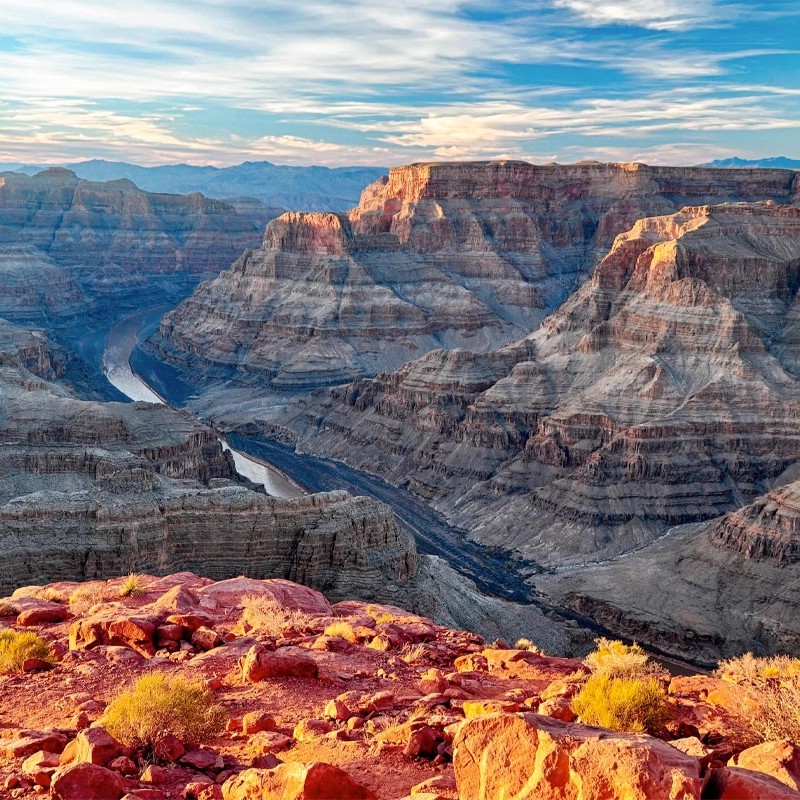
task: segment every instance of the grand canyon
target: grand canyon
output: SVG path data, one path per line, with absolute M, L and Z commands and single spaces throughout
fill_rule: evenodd
M 787 800 L 800 797 L 800 296 L 799 9 L 793 0 L 416 2 L 97 2 L 3 3 L 0 31 L 0 800 Z

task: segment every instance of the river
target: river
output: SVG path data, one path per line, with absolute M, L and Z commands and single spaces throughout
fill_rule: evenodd
M 133 315 L 122 320 L 110 330 L 103 355 L 103 370 L 109 382 L 131 400 L 165 404 L 165 401 L 132 371 L 129 361 L 132 352 L 137 342 L 137 338 L 145 320 L 154 314 L 153 308 Z M 255 483 L 263 486 L 267 494 L 278 497 L 292 498 L 301 496 L 306 493 L 300 486 L 278 470 L 239 451 L 230 447 L 224 439 L 220 438 L 224 449 L 231 452 L 237 470 L 241 475 Z

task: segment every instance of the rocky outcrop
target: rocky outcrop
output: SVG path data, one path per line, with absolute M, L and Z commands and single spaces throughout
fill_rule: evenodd
M 43 252 L 59 266 L 81 265 L 95 267 L 115 266 L 132 273 L 206 272 L 226 266 L 245 248 L 256 243 L 266 221 L 276 215 L 273 208 L 251 205 L 238 210 L 224 201 L 210 200 L 199 194 L 186 195 L 150 194 L 139 189 L 129 179 L 98 183 L 80 180 L 70 169 L 49 168 L 31 177 L 17 173 L 0 173 L 0 244 L 30 245 Z
M 42 325 L 49 322 L 75 319 L 78 315 L 85 315 L 91 304 L 74 279 L 63 269 L 57 266 L 43 251 L 31 246 L 7 246 L 0 246 L 0 317 L 13 322 Z
M 0 322 L 0 551 L 4 565 L 0 582 L 5 589 L 34 580 L 103 577 L 133 570 L 165 571 L 199 569 L 220 578 L 238 574 L 285 577 L 344 595 L 376 596 L 383 586 L 403 583 L 416 571 L 413 539 L 399 529 L 389 508 L 375 500 L 351 497 L 343 492 L 309 496 L 290 501 L 267 497 L 235 483 L 234 463 L 213 431 L 189 417 L 161 405 L 87 402 L 77 399 L 67 390 L 48 380 L 60 375 L 59 351 L 49 345 L 44 335 Z
M 689 203 L 772 199 L 783 204 L 798 195 L 798 179 L 792 171 L 685 169 L 628 164 L 537 166 L 518 161 L 462 164 L 423 164 L 398 168 L 364 191 L 359 206 L 348 214 L 286 214 L 268 226 L 261 249 L 246 252 L 232 268 L 204 285 L 165 319 L 151 343 L 162 358 L 189 369 L 195 382 L 246 375 L 276 391 L 301 391 L 392 370 L 428 351 L 442 347 L 487 351 L 530 331 L 569 294 L 617 235 L 643 216 L 670 213 Z
M 299 447 L 346 460 L 351 465 L 379 473 L 420 493 L 460 525 L 477 531 L 480 539 L 549 563 L 603 558 L 641 545 L 671 525 L 714 518 L 765 492 L 790 473 L 800 457 L 800 408 L 797 404 L 796 296 L 800 278 L 800 209 L 767 203 L 688 207 L 673 215 L 644 219 L 618 238 L 589 281 L 532 335 L 491 354 L 436 351 L 396 372 L 331 390 L 329 398 L 287 422 L 301 433 Z

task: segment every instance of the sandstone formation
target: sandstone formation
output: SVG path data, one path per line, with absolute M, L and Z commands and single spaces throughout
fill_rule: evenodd
M 0 623 L 4 630 L 35 632 L 51 645 L 50 659 L 24 671 L 0 675 L 0 792 L 74 800 L 187 798 L 197 800 L 474 800 L 561 798 L 565 800 L 699 800 L 703 798 L 798 798 L 798 749 L 788 741 L 769 741 L 747 748 L 730 712 L 737 685 L 733 676 L 660 677 L 671 712 L 669 722 L 655 735 L 619 733 L 566 720 L 571 699 L 589 677 L 587 664 L 502 644 L 489 645 L 478 635 L 441 626 L 397 607 L 350 600 L 332 605 L 320 592 L 282 580 L 234 579 L 216 582 L 185 571 L 159 578 L 143 575 L 111 580 L 23 587 L 0 601 Z M 158 762 L 145 744 L 128 741 L 114 727 L 107 705 L 143 675 L 200 680 L 220 711 L 218 726 L 199 742 L 176 736 L 168 719 L 159 730 Z M 21 608 L 61 608 L 61 618 L 23 626 Z M 282 668 L 253 672 L 254 663 Z M 202 631 L 216 636 L 212 644 L 197 635 Z M 138 713 L 158 713 L 150 706 Z
M 408 486 L 487 543 L 508 548 L 550 565 L 597 560 L 643 545 L 671 525 L 715 518 L 794 476 L 800 452 L 797 394 L 796 293 L 800 280 L 800 209 L 767 203 L 688 207 L 673 215 L 644 219 L 619 238 L 585 285 L 531 335 L 495 352 L 435 351 L 396 372 L 338 388 L 287 423 L 301 433 L 299 447 L 339 458 Z
M 246 252 L 232 268 L 201 287 L 165 319 L 151 344 L 164 359 L 187 368 L 194 382 L 249 375 L 260 386 L 292 393 L 391 370 L 432 349 L 448 346 L 484 352 L 529 332 L 574 289 L 616 237 L 643 216 L 674 212 L 684 205 L 735 200 L 773 200 L 783 204 L 798 196 L 798 177 L 793 171 L 668 168 L 631 164 L 536 166 L 519 161 L 463 164 L 422 164 L 398 168 L 364 191 L 360 204 L 349 215 L 289 213 L 269 224 L 261 248 Z
M 238 211 L 232 205 L 196 194 L 186 195 L 148 194 L 127 179 L 100 183 L 80 180 L 70 169 L 50 168 L 32 176 L 16 173 L 0 173 L 0 244 L 30 245 L 45 253 L 59 266 L 118 267 L 129 273 L 206 272 L 226 266 L 245 248 L 254 244 L 266 221 L 275 215 L 274 209 L 251 205 L 247 211 Z
M 367 498 L 352 498 L 343 492 L 285 500 L 270 498 L 235 483 L 234 463 L 213 431 L 189 417 L 161 405 L 88 402 L 52 381 L 63 373 L 63 352 L 50 346 L 41 332 L 27 331 L 0 320 L 0 553 L 4 562 L 0 584 L 7 589 L 32 580 L 100 577 L 140 569 L 160 572 L 194 567 L 220 578 L 243 572 L 253 575 L 291 577 L 337 594 L 373 597 L 380 587 L 404 582 L 415 570 L 414 542 L 397 527 L 389 507 Z

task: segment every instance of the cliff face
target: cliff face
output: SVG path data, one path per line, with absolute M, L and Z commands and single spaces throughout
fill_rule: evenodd
M 301 432 L 300 447 L 334 456 L 409 485 L 486 542 L 509 547 L 541 561 L 554 563 L 616 554 L 648 540 L 666 526 L 716 517 L 769 490 L 800 458 L 796 335 L 800 273 L 800 209 L 766 203 L 689 207 L 676 214 L 642 220 L 618 238 L 589 281 L 532 335 L 491 354 L 436 351 L 392 374 L 332 390 L 329 397 L 289 423 Z
M 372 596 L 384 587 L 403 583 L 416 569 L 414 541 L 397 527 L 390 509 L 379 502 L 340 492 L 288 501 L 263 496 L 234 483 L 235 468 L 213 431 L 188 416 L 154 404 L 97 403 L 80 400 L 52 381 L 64 373 L 63 353 L 49 344 L 42 332 L 25 330 L 0 320 L 0 556 L 4 562 L 0 582 L 4 588 L 47 578 L 76 580 L 136 570 L 164 571 L 201 568 L 221 578 L 245 572 L 258 577 L 289 577 L 336 593 Z
M 615 237 L 643 216 L 674 212 L 684 205 L 732 200 L 774 200 L 782 204 L 797 196 L 800 184 L 792 171 L 687 169 L 620 164 L 539 167 L 519 161 L 463 164 L 427 164 L 398 168 L 364 191 L 360 205 L 349 214 L 287 214 L 269 225 L 260 249 L 246 252 L 231 269 L 199 287 L 192 296 L 165 318 L 152 344 L 165 359 L 191 368 L 195 382 L 250 373 L 258 384 L 278 390 L 304 390 L 392 370 L 428 351 L 442 347 L 486 351 L 527 333 L 560 304 Z
M 227 266 L 245 248 L 255 245 L 265 222 L 275 216 L 275 210 L 255 204 L 233 205 L 222 201 L 210 200 L 199 194 L 185 196 L 146 193 L 127 180 L 98 183 L 80 180 L 71 170 L 52 168 L 31 176 L 13 173 L 0 173 L 0 244 L 30 245 L 45 253 L 59 266 L 81 265 L 95 268 L 112 265 L 133 273 L 205 272 Z

